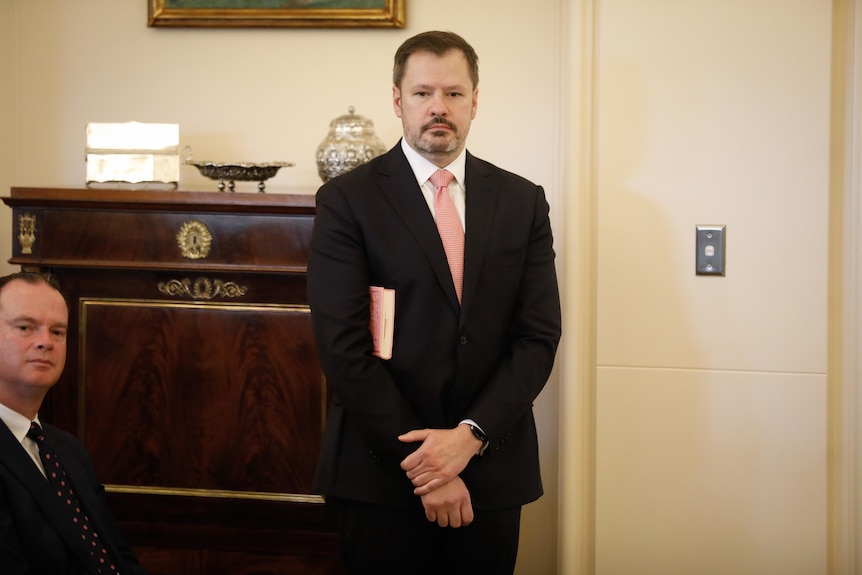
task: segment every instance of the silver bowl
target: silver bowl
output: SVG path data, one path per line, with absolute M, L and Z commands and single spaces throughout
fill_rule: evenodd
M 213 180 L 218 180 L 218 191 L 224 191 L 226 184 L 230 192 L 234 191 L 236 181 L 258 181 L 258 191 L 264 192 L 266 180 L 276 175 L 280 168 L 293 166 L 296 164 L 289 162 L 249 163 L 220 163 L 208 162 L 186 161 L 185 164 L 195 166 L 203 176 Z

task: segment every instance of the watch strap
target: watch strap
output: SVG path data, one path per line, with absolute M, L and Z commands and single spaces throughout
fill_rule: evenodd
M 468 424 L 474 436 L 481 441 L 482 441 L 482 445 L 475 455 L 482 456 L 485 452 L 489 444 L 486 434 L 476 425 L 472 424 Z

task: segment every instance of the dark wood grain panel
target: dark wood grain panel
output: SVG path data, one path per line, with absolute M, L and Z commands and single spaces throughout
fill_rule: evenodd
M 180 209 L 193 212 L 208 213 L 218 212 L 235 214 L 241 217 L 253 213 L 264 213 L 290 216 L 315 214 L 315 199 L 313 195 L 240 193 L 223 193 L 211 191 L 133 189 L 125 188 L 67 188 L 11 187 L 9 196 L 2 200 L 11 207 L 39 208 L 44 206 L 67 209 L 93 209 L 107 211 L 123 210 L 160 211 L 171 212 Z
M 97 462 L 97 472 L 106 484 L 308 494 L 320 446 L 326 397 L 320 370 L 312 344 L 310 313 L 306 307 L 84 300 L 82 308 L 85 413 L 83 423 L 85 442 Z
M 13 208 L 12 264 L 55 273 L 71 303 L 66 370 L 45 401 L 39 416 L 81 437 L 90 451 L 120 528 L 151 573 L 167 575 L 272 574 L 284 573 L 342 575 L 334 509 L 310 491 L 328 399 L 313 340 L 306 297 L 305 268 L 314 213 L 313 197 L 260 194 L 30 188 L 14 188 L 4 202 Z M 177 228 L 191 219 L 205 223 L 214 237 L 208 257 L 193 261 L 178 254 Z M 19 215 L 36 217 L 36 236 L 29 254 L 17 239 Z M 242 286 L 242 293 L 196 289 L 217 284 Z M 190 286 L 194 289 L 164 290 L 166 284 Z
M 325 573 L 334 575 L 344 573 L 343 569 L 335 558 L 306 555 L 259 554 L 244 552 L 217 552 L 211 551 L 204 554 L 201 565 L 203 572 L 212 575 L 310 575 Z
M 307 260 L 307 239 L 314 220 L 309 215 L 290 218 L 254 214 L 241 218 L 225 214 L 209 214 L 117 211 L 109 214 L 88 210 L 77 210 L 72 218 L 67 211 L 44 209 L 37 216 L 38 237 L 41 242 L 40 258 L 54 262 L 78 260 L 85 253 L 88 266 L 111 264 L 119 266 L 152 267 L 205 266 L 226 269 L 237 266 L 243 268 L 288 268 L 303 269 Z M 188 222 L 199 222 L 208 229 L 212 239 L 207 257 L 199 260 L 186 258 L 182 255 L 178 241 L 179 233 Z
M 134 542 L 137 549 L 166 549 L 177 552 L 178 562 L 188 551 L 204 565 L 207 557 L 221 557 L 223 563 L 240 574 L 246 566 L 256 565 L 259 573 L 288 573 L 299 564 L 311 570 L 307 573 L 335 575 L 344 573 L 335 528 L 334 510 L 327 504 L 304 505 L 295 503 L 254 500 L 223 500 L 201 497 L 136 494 L 109 492 L 108 497 L 114 513 L 123 518 L 118 523 L 127 539 Z M 183 571 L 170 569 L 167 564 L 163 573 L 181 575 Z M 233 571 L 209 571 L 202 568 L 201 573 L 233 573 Z
M 150 575 L 203 575 L 200 569 L 201 558 L 199 553 L 193 550 L 156 548 L 137 546 L 135 551 L 141 564 L 147 569 Z

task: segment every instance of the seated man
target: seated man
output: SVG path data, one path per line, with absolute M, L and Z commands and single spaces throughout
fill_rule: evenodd
M 67 303 L 52 278 L 36 273 L 22 272 L 0 278 L 0 436 L 0 570 L 5 575 L 71 575 L 119 573 L 123 575 L 147 575 L 132 550 L 121 537 L 108 508 L 103 487 L 99 484 L 85 447 L 71 435 L 39 421 L 38 412 L 48 391 L 58 380 L 65 366 L 68 313 Z

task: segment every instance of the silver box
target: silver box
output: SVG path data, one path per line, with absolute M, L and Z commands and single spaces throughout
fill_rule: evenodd
M 164 124 L 128 122 L 126 123 L 88 123 L 86 130 L 86 181 L 88 188 L 98 184 L 118 183 L 123 184 L 159 184 L 177 187 L 179 179 L 179 124 Z

